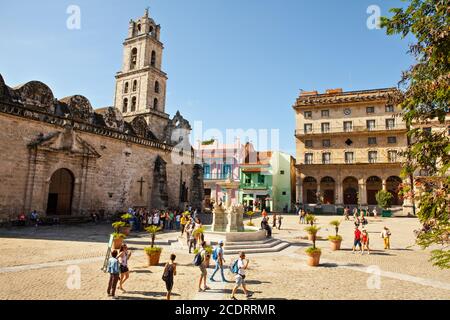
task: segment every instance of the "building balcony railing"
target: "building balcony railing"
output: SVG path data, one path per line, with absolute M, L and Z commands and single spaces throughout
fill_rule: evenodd
M 227 180 L 231 178 L 233 180 L 237 180 L 238 178 L 239 177 L 235 177 L 232 173 L 206 173 L 203 175 L 203 179 L 206 180 Z
M 240 188 L 243 189 L 251 189 L 256 190 L 256 189 L 260 190 L 264 190 L 269 188 L 267 183 L 241 183 Z
M 398 130 L 401 131 L 407 129 L 405 124 L 397 124 L 393 125 L 388 125 L 366 126 L 344 126 L 321 128 L 316 128 L 316 127 L 309 129 L 299 129 L 295 130 L 295 136 L 320 135 L 338 133 L 358 133 L 375 132 L 390 131 L 394 131 Z
M 369 164 L 384 163 L 382 164 L 389 163 L 402 163 L 402 157 L 397 155 L 396 157 L 384 157 L 379 155 L 377 158 L 373 158 L 369 159 L 368 157 L 340 158 L 334 158 L 323 160 L 325 159 L 307 159 L 302 161 L 298 161 L 297 164 L 302 165 L 324 165 L 347 164 Z

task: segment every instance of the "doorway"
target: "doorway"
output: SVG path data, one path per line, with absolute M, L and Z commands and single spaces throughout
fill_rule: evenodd
M 74 184 L 74 177 L 71 171 L 64 169 L 59 169 L 52 175 L 50 183 L 49 190 L 46 215 L 71 215 L 72 211 L 72 203 Z

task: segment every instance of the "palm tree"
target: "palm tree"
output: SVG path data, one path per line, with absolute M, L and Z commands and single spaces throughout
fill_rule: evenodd
M 313 248 L 314 249 L 316 249 L 316 237 L 317 233 L 320 229 L 319 227 L 311 225 L 310 227 L 305 228 L 305 231 L 312 236 Z
M 339 227 L 340 225 L 340 221 L 336 220 L 334 220 L 330 222 L 330 226 L 331 225 L 335 227 L 336 237 L 338 236 Z
M 144 229 L 151 235 L 151 248 L 155 247 L 154 246 L 155 239 L 156 237 L 156 233 L 162 230 L 161 229 L 159 226 L 152 225 Z

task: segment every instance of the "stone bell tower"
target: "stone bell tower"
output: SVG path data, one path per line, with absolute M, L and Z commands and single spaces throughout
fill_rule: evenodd
M 164 129 L 168 123 L 169 115 L 165 113 L 166 87 L 167 75 L 161 69 L 162 63 L 163 45 L 160 41 L 160 25 L 158 25 L 149 16 L 148 8 L 142 18 L 130 21 L 128 31 L 128 35 L 123 44 L 123 59 L 122 70 L 116 74 L 116 82 L 114 106 L 121 111 L 126 121 L 131 121 L 138 116 L 144 116 L 151 130 L 158 139 L 162 137 Z

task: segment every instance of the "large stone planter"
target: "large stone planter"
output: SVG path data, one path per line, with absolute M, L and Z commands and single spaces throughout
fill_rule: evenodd
M 159 252 L 153 252 L 150 254 L 147 253 L 148 266 L 157 266 L 159 263 L 160 258 L 161 254 L 161 251 L 157 251 Z
M 307 259 L 307 265 L 310 266 L 315 267 L 319 265 L 320 261 L 321 252 L 316 252 L 311 254 L 307 253 L 308 258 Z
M 341 246 L 341 244 L 342 240 L 330 240 L 330 248 L 333 252 L 334 251 L 340 250 Z
M 119 250 L 121 247 L 123 242 L 123 238 L 115 238 L 114 240 L 113 238 L 112 249 L 113 250 Z

